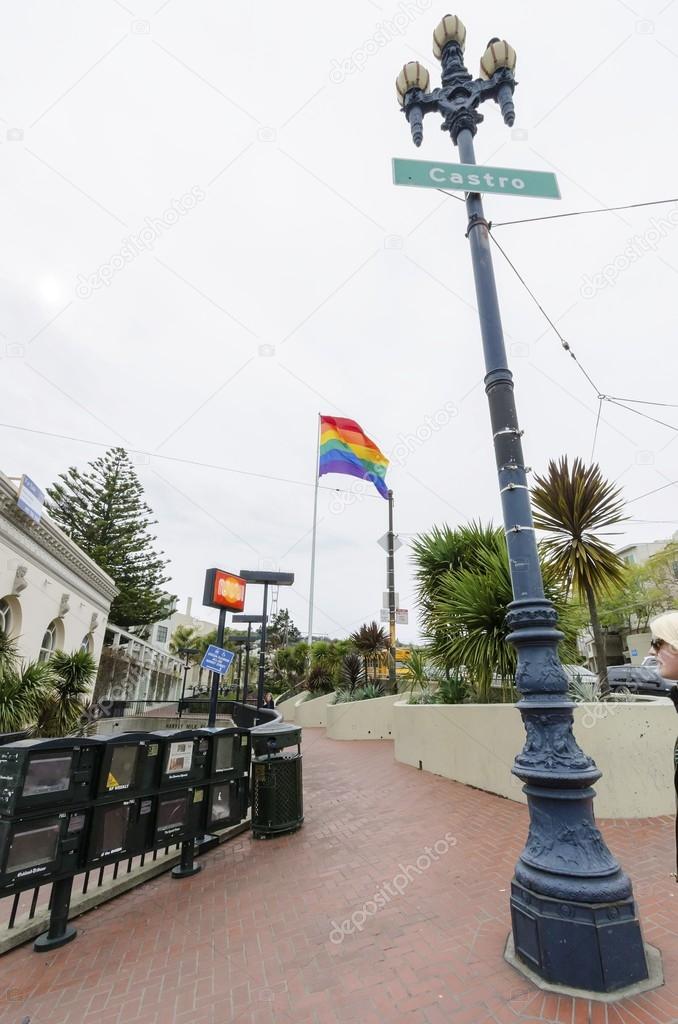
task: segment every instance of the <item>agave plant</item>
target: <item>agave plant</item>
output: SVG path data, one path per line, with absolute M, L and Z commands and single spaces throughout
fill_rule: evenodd
M 597 600 L 625 579 L 625 562 L 597 532 L 625 521 L 621 491 L 605 479 L 598 464 L 587 466 L 577 457 L 570 468 L 566 455 L 557 462 L 550 460 L 545 476 L 536 476 L 532 492 L 535 526 L 548 534 L 541 547 L 548 563 L 564 581 L 567 589 L 572 589 L 586 599 L 593 633 L 599 679 L 604 693 L 607 689 L 605 642 L 598 615 Z

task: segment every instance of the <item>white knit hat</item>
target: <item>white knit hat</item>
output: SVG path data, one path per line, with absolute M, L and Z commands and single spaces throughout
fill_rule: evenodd
M 668 643 L 678 651 L 678 611 L 669 611 L 658 617 L 650 623 L 653 636 L 661 639 Z

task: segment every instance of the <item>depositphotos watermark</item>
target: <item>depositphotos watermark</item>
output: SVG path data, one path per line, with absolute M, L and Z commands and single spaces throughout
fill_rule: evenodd
M 661 243 L 678 225 L 678 206 L 669 212 L 667 216 L 659 219 L 651 218 L 649 228 L 641 235 L 634 235 L 627 243 L 623 251 L 594 275 L 584 275 L 580 289 L 581 296 L 585 299 L 591 299 L 603 289 L 615 285 L 619 277 L 633 264 L 649 252 L 655 252 Z
M 158 217 L 145 217 L 145 226 L 135 233 L 123 238 L 121 249 L 89 275 L 79 274 L 77 280 L 76 293 L 79 298 L 86 299 L 102 286 L 109 287 L 113 277 L 143 253 L 152 250 L 156 242 L 163 232 L 168 230 L 206 198 L 206 194 L 200 186 L 195 186 L 178 199 L 173 200 L 170 206 Z
M 424 853 L 417 857 L 415 864 L 398 865 L 399 871 L 390 882 L 384 882 L 375 895 L 340 924 L 333 920 L 329 938 L 333 944 L 340 945 L 347 936 L 361 931 L 368 919 L 389 904 L 392 899 L 402 895 L 412 880 L 412 876 L 418 876 L 424 873 L 458 842 L 451 833 L 446 833 L 443 839 L 437 840 L 432 847 L 424 847 Z
M 341 59 L 333 58 L 329 75 L 330 81 L 334 84 L 341 84 L 352 74 L 363 71 L 368 61 L 395 38 L 402 36 L 417 18 L 431 7 L 433 0 L 401 0 L 397 9 L 390 19 L 375 23 L 376 31 L 351 52 L 348 56 Z

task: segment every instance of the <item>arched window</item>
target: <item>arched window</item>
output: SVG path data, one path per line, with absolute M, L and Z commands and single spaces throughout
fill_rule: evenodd
M 93 647 L 93 639 L 91 633 L 87 633 L 83 638 L 80 645 L 80 650 L 91 654 Z
M 9 603 L 3 598 L 0 602 L 0 631 L 4 632 L 7 636 L 11 636 L 13 622 L 12 621 L 12 613 Z
M 43 637 L 38 660 L 42 662 L 48 661 L 56 649 L 57 625 L 56 619 L 48 625 Z

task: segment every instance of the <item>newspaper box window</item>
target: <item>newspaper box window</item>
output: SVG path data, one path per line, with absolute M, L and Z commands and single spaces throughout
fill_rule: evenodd
M 205 789 L 200 787 L 162 794 L 158 797 L 154 833 L 154 845 L 159 846 L 191 840 L 203 833 L 205 813 Z
M 0 747 L 0 814 L 15 814 L 55 807 L 63 808 L 89 800 L 97 777 L 104 742 L 98 738 L 67 737 L 50 739 L 25 739 Z
M 153 733 L 153 738 L 160 743 L 162 752 L 161 761 L 160 786 L 162 787 L 176 783 L 200 782 L 209 774 L 212 737 L 207 730 L 173 730 L 159 730 Z
M 139 796 L 153 788 L 156 784 L 160 745 L 152 733 L 135 733 L 131 732 L 118 734 L 105 740 L 101 769 L 99 776 L 98 795 L 102 797 Z
M 125 800 L 119 803 L 102 805 L 94 809 L 87 858 L 88 866 L 98 866 L 118 860 L 125 857 L 130 858 L 142 853 L 149 848 L 151 839 L 150 828 L 152 817 L 153 798 L 148 797 Z
M 74 873 L 80 865 L 82 847 L 86 829 L 87 815 L 85 811 L 56 813 L 30 818 L 21 817 L 0 821 L 0 888 L 6 890 L 19 889 Z

